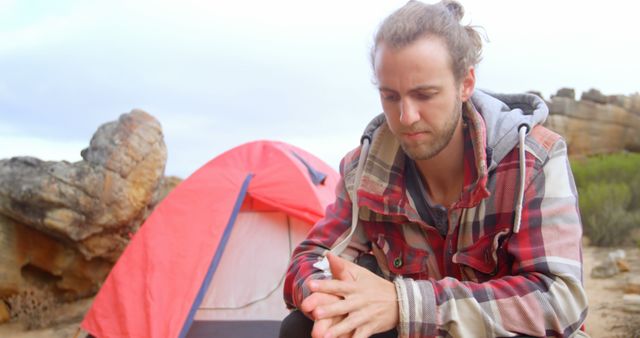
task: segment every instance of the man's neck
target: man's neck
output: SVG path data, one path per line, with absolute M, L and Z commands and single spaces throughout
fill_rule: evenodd
M 462 119 L 460 119 L 453 136 L 449 143 L 442 151 L 432 158 L 427 160 L 420 160 L 416 161 L 416 166 L 425 185 L 430 198 L 433 202 L 448 207 L 458 201 L 464 185 L 464 129 Z

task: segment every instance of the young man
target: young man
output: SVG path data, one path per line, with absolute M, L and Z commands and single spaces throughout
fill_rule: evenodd
M 374 119 L 364 135 L 364 144 L 343 158 L 336 201 L 295 251 L 285 281 L 285 301 L 290 308 L 297 308 L 283 323 L 283 337 L 298 325 L 306 326 L 314 337 L 366 337 L 385 331 L 386 336 L 417 337 L 448 336 L 458 337 L 577 336 L 587 313 L 587 303 L 582 284 L 581 231 L 575 186 L 567 159 L 566 145 L 561 137 L 540 125 L 549 113 L 543 101 L 534 95 L 493 95 L 475 89 L 475 69 L 481 55 L 481 39 L 472 28 L 459 24 L 464 12 L 458 3 L 447 0 L 431 6 L 412 0 L 381 23 L 372 52 L 372 60 L 385 118 Z M 371 252 L 375 258 L 379 275 L 354 263 Z M 293 336 L 310 336 L 308 331 Z M 328 259 L 323 272 L 322 258 Z

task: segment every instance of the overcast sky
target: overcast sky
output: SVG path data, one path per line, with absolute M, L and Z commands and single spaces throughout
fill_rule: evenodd
M 372 85 L 368 53 L 373 33 L 379 21 L 406 1 L 338 0 L 207 1 L 125 0 L 96 1 L 48 0 L 0 0 L 0 158 L 29 155 L 48 160 L 76 161 L 99 125 L 135 108 L 142 108 L 160 120 L 168 148 L 167 174 L 185 177 L 216 155 L 242 143 L 259 139 L 281 140 L 305 148 L 336 168 L 343 154 L 357 145 L 361 131 L 369 120 L 381 111 L 376 90 Z M 578 94 L 594 86 L 607 94 L 630 94 L 640 90 L 640 35 L 634 26 L 640 9 L 639 2 L 622 0 L 597 1 L 474 1 L 463 1 L 466 11 L 465 22 L 482 26 L 490 41 L 484 45 L 484 58 L 478 70 L 478 87 L 501 92 L 540 91 L 546 97 L 565 86 L 575 88 Z

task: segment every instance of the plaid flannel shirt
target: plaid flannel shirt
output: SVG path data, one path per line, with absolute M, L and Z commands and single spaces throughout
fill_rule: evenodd
M 385 123 L 376 130 L 358 191 L 359 225 L 342 257 L 353 260 L 363 253 L 373 252 L 384 274 L 395 284 L 399 302 L 399 333 L 401 337 L 512 337 L 517 335 L 562 337 L 576 335 L 587 315 L 587 300 L 582 284 L 581 229 L 575 186 L 568 162 L 566 145 L 560 136 L 541 126 L 533 127 L 526 140 L 526 187 L 521 226 L 518 233 L 512 232 L 520 161 L 517 147 L 511 150 L 490 173 L 487 168 L 486 129 L 483 119 L 471 103 L 465 103 L 463 111 L 467 125 L 465 131 L 464 189 L 460 199 L 448 209 L 448 233 L 444 237 L 430 224 L 426 224 L 418 213 L 415 202 L 405 187 L 405 154 Z M 341 161 L 342 178 L 338 185 L 336 202 L 327 209 L 326 216 L 313 227 L 307 238 L 295 249 L 285 281 L 284 297 L 288 307 L 297 308 L 309 293 L 304 282 L 310 279 L 325 278 L 320 271 L 312 266 L 326 251 L 349 234 L 352 208 L 348 192 L 354 189 L 354 179 L 360 148 L 356 148 Z

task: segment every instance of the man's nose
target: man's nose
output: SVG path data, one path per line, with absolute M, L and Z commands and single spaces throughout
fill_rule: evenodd
M 400 121 L 403 125 L 410 126 L 412 125 L 420 119 L 418 107 L 411 100 L 405 99 L 401 100 L 400 107 Z

